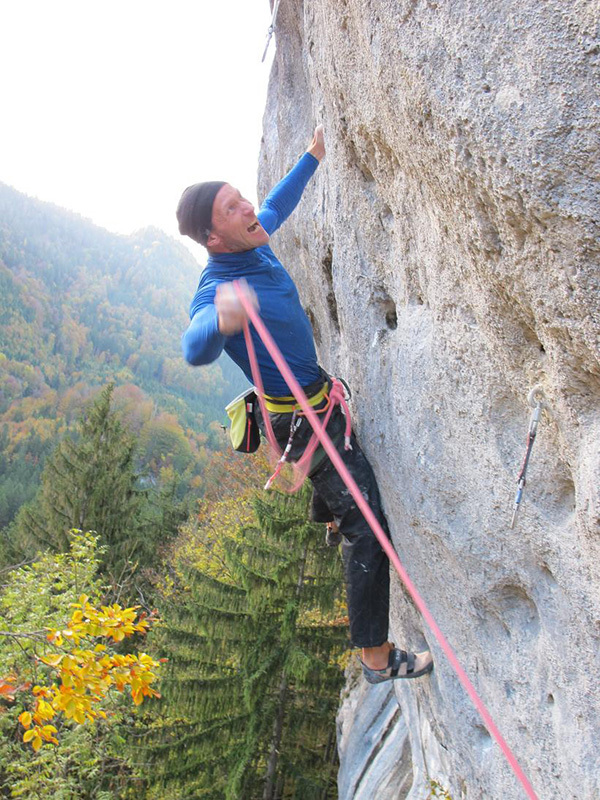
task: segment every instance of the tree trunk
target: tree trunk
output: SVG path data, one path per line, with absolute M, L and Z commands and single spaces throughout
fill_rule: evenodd
M 330 783 L 334 778 L 333 774 L 336 766 L 337 748 L 337 738 L 335 728 L 331 732 L 327 746 L 324 760 L 329 766 L 326 774 L 327 782 L 325 787 L 321 796 L 321 800 L 326 800 L 329 794 L 329 789 Z
M 285 667 L 282 671 L 279 687 L 278 698 L 277 711 L 273 727 L 273 734 L 270 754 L 267 766 L 266 778 L 263 795 L 263 800 L 274 800 L 275 779 L 285 716 L 285 707 L 287 696 L 287 677 Z M 301 560 L 295 595 L 296 602 L 298 602 L 302 592 L 305 568 L 308 551 L 308 544 L 305 544 L 302 560 Z
M 263 800 L 273 800 L 276 771 L 279 754 L 279 749 L 281 741 L 285 716 L 285 706 L 287 694 L 287 677 L 284 669 L 281 676 L 279 687 L 277 712 L 273 728 L 273 734 L 270 754 L 267 769 L 266 778 L 263 795 Z

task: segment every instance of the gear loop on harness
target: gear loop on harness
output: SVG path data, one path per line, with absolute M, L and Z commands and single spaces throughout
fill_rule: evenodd
M 275 479 L 276 479 L 287 460 L 289 454 L 292 448 L 295 435 L 302 422 L 302 416 L 298 411 L 294 410 L 290 424 L 290 431 L 288 441 L 277 463 L 275 470 L 265 484 L 264 489 L 269 490 Z

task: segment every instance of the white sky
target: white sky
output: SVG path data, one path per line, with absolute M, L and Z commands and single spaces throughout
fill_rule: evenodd
M 23 192 L 73 210 L 114 232 L 127 233 L 152 224 L 179 238 L 174 212 L 183 188 L 200 180 L 227 180 L 255 202 L 257 164 L 268 75 L 275 45 L 273 37 L 266 63 L 260 63 L 272 14 L 267 0 L 53 0 L 0 0 L 0 180 Z

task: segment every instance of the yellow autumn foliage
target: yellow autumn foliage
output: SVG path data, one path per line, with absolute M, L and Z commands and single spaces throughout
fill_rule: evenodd
M 118 643 L 136 633 L 145 634 L 154 620 L 138 613 L 138 606 L 124 608 L 116 603 L 98 608 L 91 604 L 88 596 L 82 595 L 77 603 L 71 605 L 74 609 L 69 622 L 64 629 L 48 629 L 47 640 L 58 651 L 39 657 L 39 661 L 52 669 L 55 680 L 45 685 L 37 685 L 32 688 L 33 702 L 31 710 L 24 711 L 18 718 L 25 731 L 22 739 L 37 751 L 45 743 L 58 744 L 57 728 L 51 723 L 61 717 L 81 725 L 99 717 L 107 718 L 102 703 L 112 691 L 123 693 L 129 688 L 134 705 L 140 705 L 146 697 L 160 697 L 159 693 L 151 685 L 158 679 L 155 670 L 161 665 L 145 653 L 121 654 L 109 650 L 110 643 Z

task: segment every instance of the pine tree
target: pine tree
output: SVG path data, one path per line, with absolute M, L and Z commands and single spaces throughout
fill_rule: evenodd
M 348 645 L 345 619 L 340 619 L 341 567 L 339 557 L 323 545 L 321 529 L 307 522 L 308 495 L 304 492 L 297 496 L 275 495 L 254 502 L 254 523 L 238 527 L 224 523 L 216 535 L 214 514 L 200 531 L 196 551 L 183 567 L 179 564 L 182 584 L 163 610 L 163 641 L 159 651 L 170 658 L 170 677 L 162 687 L 166 703 L 165 716 L 148 737 L 148 753 L 154 764 L 150 769 L 148 797 L 178 797 L 229 800 L 278 800 L 285 799 L 323 800 L 337 796 L 334 777 L 335 741 L 335 713 L 344 676 L 338 661 Z M 237 517 L 239 508 L 229 509 Z
M 135 441 L 111 409 L 113 385 L 109 383 L 79 422 L 76 438 L 67 435 L 48 460 L 42 473 L 41 486 L 33 502 L 21 508 L 14 527 L 16 541 L 21 550 L 29 553 L 45 549 L 59 552 L 68 550 L 68 531 L 73 528 L 98 532 L 105 550 L 103 567 L 115 585 L 122 585 L 127 578 L 142 546 L 142 538 L 137 524 L 142 498 L 134 465 Z

